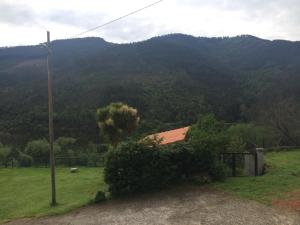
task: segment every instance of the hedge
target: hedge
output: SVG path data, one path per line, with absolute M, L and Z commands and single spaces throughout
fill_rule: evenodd
M 204 173 L 219 179 L 222 178 L 222 166 L 214 163 L 209 168 L 201 166 L 203 159 L 199 160 L 199 152 L 196 151 L 183 144 L 164 147 L 152 142 L 143 143 L 130 141 L 132 142 L 121 143 L 117 148 L 110 150 L 107 154 L 105 165 L 105 181 L 109 186 L 109 190 L 112 196 L 145 192 L 165 187 L 169 185 L 181 182 L 186 179 L 195 174 Z

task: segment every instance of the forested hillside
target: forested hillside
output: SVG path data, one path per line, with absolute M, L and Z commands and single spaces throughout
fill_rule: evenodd
M 199 114 L 210 112 L 229 123 L 245 121 L 272 127 L 282 133 L 282 144 L 298 144 L 299 125 L 300 81 L 300 42 L 278 41 L 263 40 L 252 36 L 241 36 L 230 38 L 204 38 L 178 34 L 174 34 L 153 38 L 142 42 L 126 44 L 109 43 L 100 38 L 89 38 L 53 41 L 54 102 L 55 118 L 55 137 L 68 136 L 77 138 L 81 142 L 100 142 L 95 117 L 96 109 L 109 103 L 121 101 L 138 109 L 141 119 L 141 125 L 136 133 L 141 135 L 152 132 L 188 125 L 195 122 Z M 0 48 L 0 142 L 10 144 L 21 145 L 30 140 L 46 137 L 48 132 L 47 97 L 46 50 L 38 46 L 22 46 L 24 47 Z

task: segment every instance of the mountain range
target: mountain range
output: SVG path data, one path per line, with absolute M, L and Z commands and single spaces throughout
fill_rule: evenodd
M 55 136 L 72 136 L 83 142 L 100 142 L 99 135 L 95 120 L 96 109 L 112 102 L 123 102 L 138 109 L 141 119 L 141 124 L 136 134 L 140 135 L 188 125 L 196 121 L 200 114 L 211 112 L 229 123 L 244 121 L 255 121 L 260 112 L 268 109 L 278 102 L 292 99 L 298 105 L 300 98 L 300 42 L 278 40 L 270 41 L 247 35 L 233 37 L 213 38 L 197 37 L 181 34 L 170 34 L 135 43 L 121 44 L 111 43 L 96 37 L 51 41 L 54 84 Z M 47 99 L 47 76 L 46 63 L 47 51 L 40 45 L 34 46 L 20 46 L 0 49 L 0 142 L 21 145 L 32 139 L 47 137 L 48 128 Z

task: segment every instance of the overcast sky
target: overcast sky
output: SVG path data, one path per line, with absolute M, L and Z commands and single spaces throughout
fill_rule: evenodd
M 248 34 L 268 39 L 277 39 L 300 40 L 300 0 L 166 0 L 150 8 L 103 28 L 81 36 L 99 36 L 110 42 L 132 42 L 147 39 L 154 36 L 172 33 L 184 33 L 196 36 L 234 36 L 242 34 Z M 51 31 L 52 39 L 68 38 L 76 34 L 152 3 L 156 0 L 50 0 L 46 1 L 40 0 L 0 0 L 0 46 L 6 46 L 30 44 L 37 44 L 45 41 L 46 29 Z

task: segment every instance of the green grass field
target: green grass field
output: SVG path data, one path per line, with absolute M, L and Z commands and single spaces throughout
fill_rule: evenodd
M 216 187 L 231 193 L 238 196 L 243 197 L 261 202 L 267 204 L 271 204 L 273 199 L 282 199 L 286 197 L 289 192 L 298 191 L 300 190 L 300 150 L 297 151 L 277 152 L 273 152 L 266 154 L 267 172 L 265 175 L 257 177 L 245 177 L 229 178 L 225 181 L 227 182 L 212 184 Z
M 71 174 L 67 168 L 57 168 L 57 193 L 58 205 L 55 207 L 50 207 L 50 173 L 49 168 L 17 168 L 15 169 L 0 169 L 0 222 L 3 221 L 16 218 L 57 214 L 66 212 L 87 204 L 94 198 L 95 194 L 98 190 L 106 190 L 106 186 L 103 180 L 103 168 L 80 168 L 79 173 Z M 212 186 L 226 191 L 238 196 L 259 201 L 267 204 L 271 204 L 273 199 L 277 199 L 284 198 L 288 192 L 300 190 L 300 151 L 292 151 L 288 152 L 274 152 L 266 154 L 266 161 L 268 165 L 267 173 L 263 176 L 257 177 L 249 177 L 229 178 L 224 182 L 211 184 Z
M 79 168 L 79 173 L 70 173 L 68 168 L 57 168 L 57 195 L 58 205 L 55 207 L 50 207 L 50 172 L 49 168 L 16 168 L 14 169 L 0 169 L 0 222 L 6 220 L 15 218 L 24 217 L 47 215 L 63 213 L 87 204 L 94 198 L 95 194 L 98 190 L 105 190 L 106 186 L 103 180 L 103 168 Z

